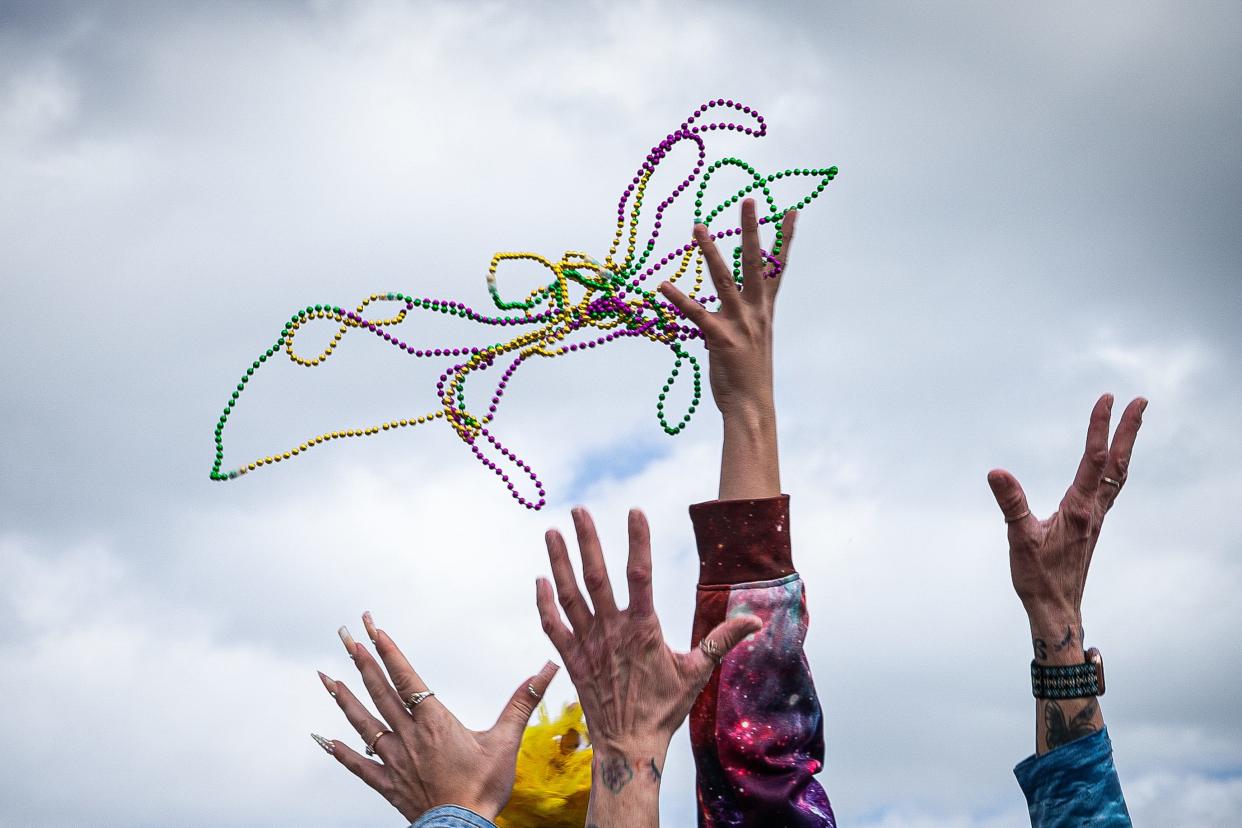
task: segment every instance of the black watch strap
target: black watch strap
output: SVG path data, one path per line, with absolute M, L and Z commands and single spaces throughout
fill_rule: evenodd
M 1092 648 L 1084 653 L 1084 663 L 1068 665 L 1041 665 L 1032 660 L 1031 667 L 1032 693 L 1035 698 L 1044 699 L 1060 699 L 1083 698 L 1103 695 L 1105 691 L 1105 684 L 1102 658 L 1097 648 Z

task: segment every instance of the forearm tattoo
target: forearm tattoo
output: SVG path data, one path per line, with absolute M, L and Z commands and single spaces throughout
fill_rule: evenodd
M 1067 722 L 1064 710 L 1058 702 L 1049 700 L 1044 703 L 1045 741 L 1049 750 L 1058 747 L 1076 739 L 1096 732 L 1097 728 L 1094 721 L 1098 708 L 1095 699 L 1090 699 L 1087 704 Z
M 1047 659 L 1047 646 L 1045 640 L 1037 637 L 1033 639 L 1034 656 L 1036 660 L 1043 661 Z
M 608 790 L 614 794 L 618 794 L 634 777 L 634 773 L 625 759 L 617 756 L 604 758 L 600 763 L 600 780 Z
M 648 768 L 651 779 L 658 784 L 662 778 L 662 773 L 655 763 L 654 758 L 649 760 L 649 766 Z
M 1061 652 L 1071 645 L 1074 641 L 1074 633 L 1071 627 L 1067 626 L 1065 635 L 1061 641 L 1054 645 L 1054 652 Z

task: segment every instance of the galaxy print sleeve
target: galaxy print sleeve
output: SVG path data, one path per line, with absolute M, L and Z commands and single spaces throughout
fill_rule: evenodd
M 835 818 L 825 791 L 813 777 L 824 765 L 822 714 L 803 647 L 808 624 L 803 583 L 793 567 L 788 533 L 789 497 L 709 502 L 690 506 L 701 561 L 692 646 L 726 617 L 749 612 L 764 620 L 764 629 L 726 655 L 695 704 L 690 716 L 691 741 L 697 769 L 698 825 L 703 826 L 762 826 L 766 828 L 835 828 Z
M 1105 828 L 1128 828 L 1132 825 L 1113 760 L 1111 741 L 1106 728 L 1077 739 L 1039 756 L 1030 756 L 1013 770 L 1026 797 L 1033 828 L 1067 828 L 1090 825 Z

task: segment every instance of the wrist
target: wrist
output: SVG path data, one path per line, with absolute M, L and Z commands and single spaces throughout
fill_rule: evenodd
M 592 740 L 591 746 L 594 758 L 609 757 L 621 757 L 632 765 L 638 761 L 645 763 L 653 760 L 662 768 L 671 739 L 671 734 L 666 737 L 658 735 L 642 738 Z M 598 763 L 593 762 L 592 769 L 593 773 L 598 772 Z
M 728 401 L 717 400 L 717 406 L 726 424 L 756 428 L 775 423 L 775 403 L 773 394 L 770 389 L 763 392 L 732 395 Z
M 660 784 L 664 768 L 664 749 L 657 752 L 658 745 L 650 745 L 645 749 L 637 745 L 625 748 L 607 747 L 593 744 L 591 793 L 588 811 L 588 824 L 608 828 L 613 825 L 634 828 L 658 825 Z
M 1039 664 L 1052 665 L 1080 664 L 1084 662 L 1084 629 L 1080 617 L 1076 614 L 1033 614 L 1029 619 L 1034 660 Z

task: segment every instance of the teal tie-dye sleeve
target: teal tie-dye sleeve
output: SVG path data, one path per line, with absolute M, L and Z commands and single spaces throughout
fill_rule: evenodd
M 1078 828 L 1083 825 L 1104 828 L 1128 828 L 1132 825 L 1113 759 L 1111 742 L 1105 728 L 1087 736 L 1077 739 L 1040 756 L 1032 756 L 1015 766 L 1014 773 L 1026 797 L 1033 828 Z

